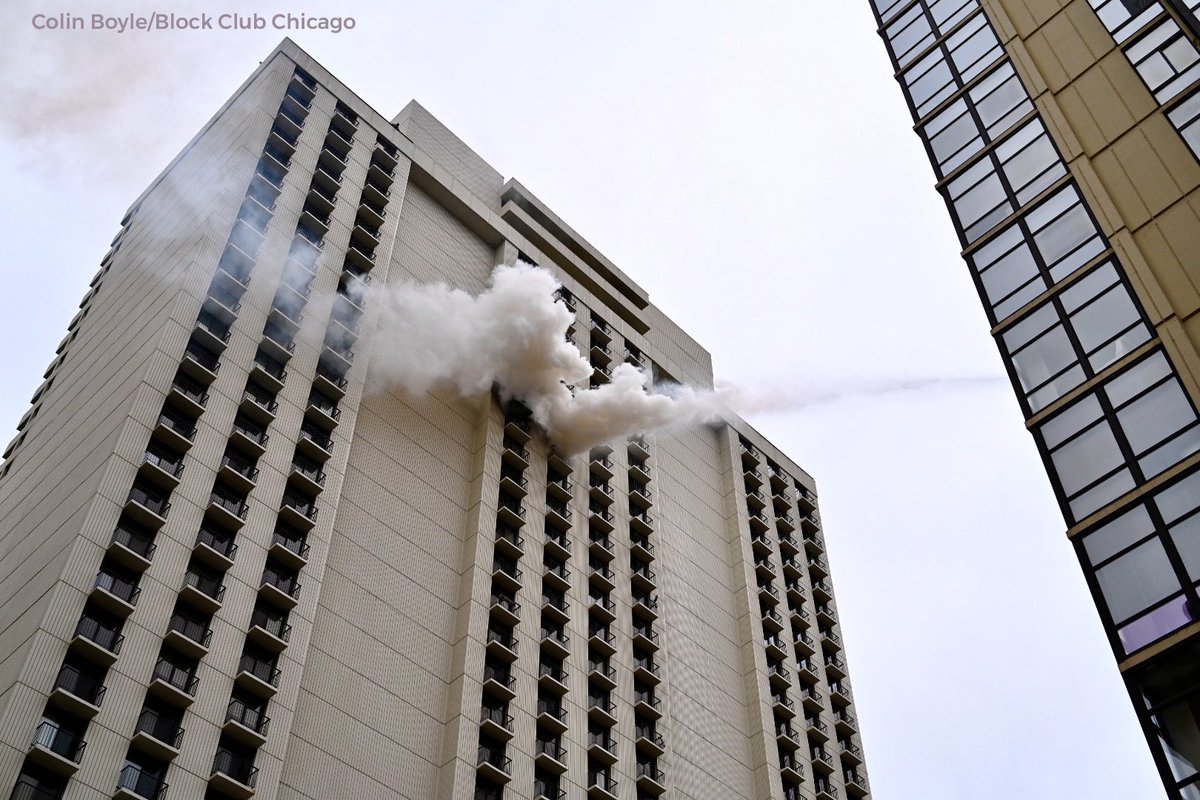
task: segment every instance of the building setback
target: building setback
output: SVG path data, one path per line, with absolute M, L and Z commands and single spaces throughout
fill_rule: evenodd
M 1049 476 L 1128 689 L 1170 798 L 1200 799 L 1200 618 L 1200 471 L 1200 383 L 1200 162 L 1200 0 L 872 0 L 877 22 L 948 207 L 994 336 Z
M 595 366 L 595 386 L 621 361 L 643 365 L 665 378 L 711 387 L 710 355 L 651 304 L 646 293 L 516 180 L 506 180 L 414 102 L 388 122 L 292 43 L 284 41 L 132 206 L 0 466 L 0 787 L 11 798 L 414 798 L 864 798 L 868 788 L 812 478 L 742 421 L 657 433 L 568 457 L 556 453 L 518 404 L 366 387 L 373 350 L 405 345 L 371 338 L 379 312 L 362 293 L 367 284 L 447 282 L 475 294 L 496 266 L 524 257 L 554 272 L 577 319 L 570 336 Z

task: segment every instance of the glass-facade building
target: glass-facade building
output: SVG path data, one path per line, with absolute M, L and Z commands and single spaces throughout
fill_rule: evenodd
M 1200 414 L 1200 160 L 1200 0 L 871 0 L 878 26 L 944 198 L 997 345 L 1046 468 L 1124 679 L 1171 798 L 1200 799 Z

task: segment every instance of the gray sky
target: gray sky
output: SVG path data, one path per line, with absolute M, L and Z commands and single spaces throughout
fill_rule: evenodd
M 718 377 L 757 391 L 786 390 L 812 402 L 799 410 L 751 418 L 755 425 L 817 478 L 872 789 L 877 800 L 1152 799 L 1163 795 L 1040 464 L 986 328 L 987 324 L 865 0 L 830 2 L 380 2 L 345 0 L 304 4 L 204 3 L 211 14 L 227 10 L 351 15 L 357 28 L 340 34 L 292 32 L 291 37 L 386 117 L 415 97 L 501 172 L 517 177 L 647 290 L 653 301 L 712 352 Z M 0 53 L 0 205 L 8 235 L 0 307 L 0 429 L 12 433 L 129 204 L 278 42 L 282 32 L 54 32 L 33 30 L 31 18 L 45 3 L 8 0 L 0 11 L 7 45 Z M 126 14 L 151 8 L 148 3 L 63 0 L 53 12 Z

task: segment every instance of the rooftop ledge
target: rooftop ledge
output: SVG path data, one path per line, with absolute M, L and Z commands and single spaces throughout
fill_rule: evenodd
M 502 203 L 515 205 L 561 242 L 576 256 L 622 295 L 629 302 L 638 309 L 645 309 L 649 304 L 648 294 L 594 247 L 568 225 L 516 179 L 509 179 L 504 185 L 501 197 Z M 502 207 L 502 216 L 509 216 Z

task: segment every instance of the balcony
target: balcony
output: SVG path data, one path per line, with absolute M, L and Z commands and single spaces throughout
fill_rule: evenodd
M 589 579 L 593 587 L 597 587 L 604 592 L 610 592 L 615 590 L 616 586 L 614 572 L 608 564 L 591 564 L 589 568 Z
M 235 684 L 260 697 L 270 699 L 278 690 L 281 671 L 271 662 L 258 659 L 248 654 L 243 654 L 239 663 L 239 668 L 235 678 Z
M 608 728 L 614 727 L 617 723 L 616 710 L 615 703 L 606 697 L 601 697 L 589 696 L 587 703 L 587 709 L 589 717 L 594 721 Z
M 812 716 L 805 719 L 805 730 L 809 737 L 810 741 L 818 741 L 822 743 L 829 741 L 829 735 L 828 726 L 816 716 Z
M 772 709 L 777 719 L 781 719 L 790 720 L 796 716 L 796 711 L 794 702 L 781 691 L 776 692 L 772 692 Z
M 167 761 L 178 756 L 184 732 L 177 719 L 146 707 L 140 714 L 135 727 L 134 735 L 131 740 L 131 746 L 157 759 Z
M 209 785 L 223 796 L 236 800 L 247 800 L 254 795 L 258 771 L 249 758 L 238 756 L 228 750 L 218 748 L 209 779 Z
M 820 676 L 814 664 L 807 658 L 803 658 L 797 660 L 797 673 L 800 680 L 809 685 L 814 685 L 820 682 Z
M 594 760 L 604 765 L 611 766 L 617 762 L 616 747 L 612 735 L 607 729 L 602 732 L 588 732 L 588 752 L 589 760 Z
M 638 787 L 654 795 L 660 795 L 666 793 L 666 782 L 665 771 L 654 763 L 637 762 L 636 779 Z
M 631 578 L 632 585 L 643 591 L 652 592 L 656 587 L 656 573 L 645 564 L 642 564 L 632 569 Z
M 222 482 L 243 493 L 248 493 L 256 486 L 259 475 L 259 471 L 254 461 L 233 453 L 227 453 L 222 456 L 218 477 Z
M 602 451 L 596 450 L 592 452 L 589 464 L 590 472 L 595 476 L 603 480 L 611 480 L 614 476 L 613 467 L 613 463 L 610 457 Z
M 640 691 L 635 691 L 635 695 L 634 710 L 639 719 L 655 721 L 662 717 L 661 702 L 652 692 Z
M 539 686 L 552 694 L 560 696 L 568 692 L 567 680 L 569 675 L 561 666 L 542 661 L 539 665 Z
M 517 659 L 517 641 L 511 631 L 505 631 L 489 628 L 487 634 L 487 651 L 504 661 L 510 663 Z
M 594 775 L 589 779 L 588 794 L 589 800 L 618 800 L 617 791 L 618 782 L 610 778 L 607 778 L 600 775 Z
M 607 561 L 612 561 L 615 557 L 612 541 L 607 533 L 600 533 L 594 530 L 589 530 L 589 549 L 591 554 L 597 558 Z
M 657 758 L 665 754 L 665 742 L 661 734 L 656 731 L 652 726 L 639 726 L 635 727 L 635 745 L 640 752 Z
M 615 528 L 614 521 L 614 517 L 611 511 L 599 503 L 592 501 L 589 505 L 588 515 L 589 531 L 595 535 L 595 533 L 607 534 L 612 532 Z
M 588 602 L 589 619 L 597 623 L 606 624 L 613 622 L 616 618 L 616 608 L 615 604 L 607 595 L 607 593 L 589 593 Z
M 368 177 L 368 181 L 372 181 L 390 187 L 394 177 L 394 167 L 389 167 L 385 161 L 383 161 L 373 156 L 369 164 Z
M 504 461 L 517 470 L 523 472 L 529 465 L 529 451 L 522 443 L 511 437 L 507 436 L 503 438 L 502 447 L 502 457 Z
M 777 590 L 768 581 L 767 583 L 759 584 L 757 588 L 760 602 L 772 605 L 778 605 L 781 601 Z
M 821 712 L 824 707 L 824 702 L 821 694 L 815 687 L 809 686 L 802 688 L 800 693 L 803 707 L 811 714 L 817 714 Z
M 273 395 L 277 394 L 282 390 L 288 374 L 284 362 L 274 357 L 265 349 L 260 346 L 251 365 L 251 374 L 255 381 Z M 274 307 L 280 313 L 284 313 L 279 306 Z
M 490 611 L 492 619 L 506 626 L 516 626 L 520 620 L 519 614 L 520 606 L 511 595 L 493 593 L 491 597 Z
M 240 415 L 234 421 L 230 436 L 230 443 L 255 458 L 261 457 L 265 452 L 269 437 L 266 430 L 253 421 Z
M 168 784 L 158 775 L 136 764 L 127 762 L 119 774 L 114 800 L 163 800 L 167 794 Z
M 629 463 L 629 475 L 631 479 L 639 480 L 644 484 L 648 484 L 651 479 L 650 469 L 648 459 L 644 459 L 631 457 Z
M 172 490 L 178 485 L 185 466 L 182 459 L 152 445 L 144 454 L 140 472 L 147 480 L 168 491 Z
M 243 392 L 239 408 L 240 413 L 260 424 L 266 426 L 275 420 L 278 409 L 278 403 L 271 393 L 252 383 Z
M 286 535 L 277 528 L 273 533 L 272 543 L 268 554 L 275 558 L 288 567 L 298 570 L 307 565 L 311 546 L 307 542 L 305 536 L 299 531 L 289 531 Z
M 191 447 L 197 432 L 196 428 L 189 419 L 173 413 L 169 410 L 165 410 L 160 415 L 152 432 L 154 438 L 172 450 L 178 452 L 185 452 Z
M 654 532 L 654 520 L 646 511 L 634 512 L 631 508 L 630 517 L 630 527 L 631 533 L 636 532 L 642 535 L 648 536 Z
M 635 625 L 633 632 L 633 645 L 636 650 L 652 653 L 659 649 L 659 634 L 649 626 L 641 626 Z
M 651 656 L 634 656 L 634 674 L 635 682 L 651 686 L 656 685 L 661 681 L 661 676 L 660 669 Z
M 195 571 L 189 570 L 185 574 L 179 597 L 182 600 L 203 613 L 210 614 L 214 613 L 221 607 L 226 589 L 217 576 L 201 574 Z
M 181 371 L 177 373 L 167 395 L 168 403 L 174 408 L 180 411 L 184 418 L 196 418 L 205 410 L 209 397 L 204 384 Z
M 544 545 L 546 553 L 551 557 L 560 560 L 564 560 L 570 557 L 571 553 L 571 541 L 564 531 L 547 526 L 545 533 L 546 538 Z
M 299 489 L 308 495 L 315 496 L 323 490 L 328 476 L 320 467 L 319 462 L 297 457 L 293 462 L 288 473 L 289 484 Z
M 590 632 L 588 641 L 589 655 L 606 658 L 616 654 L 615 635 L 607 626 L 594 626 Z
M 800 744 L 796 737 L 796 732 L 789 723 L 781 722 L 776 724 L 775 728 L 776 732 L 776 740 L 779 747 L 794 752 L 799 749 Z
M 547 502 L 546 519 L 547 523 L 563 531 L 570 530 L 572 523 L 572 514 L 571 510 L 565 503 L 553 501 L 548 498 Z
M 860 765 L 863 760 L 861 749 L 853 743 L 848 741 L 840 741 L 838 746 L 841 759 L 845 763 L 851 763 L 855 765 Z
M 109 627 L 97 620 L 85 615 L 78 622 L 70 644 L 71 648 L 95 663 L 108 667 L 117 660 L 125 637 L 115 629 Z
M 829 566 L 825 559 L 819 555 L 810 555 L 807 560 L 809 565 L 809 569 L 810 573 L 814 579 L 825 578 L 829 576 Z
M 845 679 L 835 681 L 831 681 L 829 688 L 831 698 L 835 704 L 841 707 L 848 706 L 851 702 L 849 682 Z
M 155 697 L 177 708 L 183 709 L 188 707 L 194 702 L 199 680 L 194 668 L 188 669 L 173 663 L 161 656 L 153 669 L 148 690 Z
M 517 565 L 517 560 L 500 554 L 495 554 L 492 576 L 494 588 L 506 589 L 514 593 L 520 589 L 520 580 L 523 574 Z
M 498 523 L 515 528 L 519 528 L 525 524 L 525 509 L 518 500 L 501 493 L 498 499 L 497 515 Z
M 232 533 L 211 525 L 211 523 L 204 523 L 198 532 L 193 552 L 198 559 L 208 565 L 222 571 L 227 570 L 232 567 L 237 550 L 236 538 Z
M 489 665 L 485 665 L 484 674 L 483 690 L 485 694 L 505 702 L 511 701 L 516 698 L 515 679 L 510 670 L 502 670 Z
M 480 728 L 481 734 L 485 734 L 492 738 L 502 741 L 509 741 L 514 735 L 512 718 L 504 708 L 496 707 L 490 707 L 485 704 L 481 709 Z
M 543 579 L 545 586 L 563 591 L 567 591 L 570 587 L 569 579 L 571 572 L 562 561 L 554 564 L 544 564 Z
M 339 400 L 344 397 L 348 386 L 348 381 L 344 375 L 325 365 L 318 364 L 314 380 L 314 386 L 335 399 Z
M 814 597 L 818 602 L 827 603 L 833 599 L 831 586 L 825 578 L 821 578 L 812 580 L 812 585 Z
M 268 566 L 264 571 L 259 588 L 259 594 L 281 609 L 289 610 L 297 604 L 301 586 L 294 577 L 278 573 Z
M 647 486 L 631 482 L 629 489 L 629 496 L 631 513 L 635 507 L 644 512 L 652 506 L 652 494 L 650 490 Z
M 32 762 L 59 775 L 72 776 L 79 767 L 86 744 L 80 733 L 69 730 L 57 722 L 49 719 L 43 719 L 36 729 L 27 758 Z
M 644 436 L 635 436 L 628 440 L 627 446 L 631 461 L 636 460 L 648 461 L 650 454 L 649 444 L 646 440 Z
M 283 616 L 271 616 L 260 608 L 256 608 L 252 615 L 250 627 L 247 634 L 248 639 L 269 652 L 275 653 L 282 652 L 289 642 L 292 626 L 287 624 Z
M 570 618 L 569 610 L 571 605 L 565 600 L 565 595 L 551 590 L 548 594 L 544 592 L 541 609 L 543 618 L 557 624 L 566 624 Z
M 829 628 L 837 624 L 837 620 L 833 608 L 826 603 L 819 603 L 816 607 L 816 616 L 818 625 Z
M 543 651 L 557 658 L 566 658 L 570 655 L 569 644 L 570 640 L 568 636 L 560 630 L 548 628 L 543 628 L 541 632 L 541 646 Z
M 381 182 L 369 178 L 364 184 L 361 200 L 365 203 L 369 202 L 377 206 L 381 207 L 385 206 L 390 197 L 390 188 Z
M 90 719 L 99 712 L 107 689 L 100 676 L 83 670 L 70 664 L 64 664 L 57 675 L 49 700 L 55 706 L 83 719 Z
M 617 687 L 616 672 L 607 659 L 600 660 L 590 657 L 589 662 L 588 680 L 590 688 L 609 692 Z
M 95 578 L 92 590 L 88 596 L 89 600 L 97 606 L 112 614 L 116 618 L 124 618 L 132 614 L 137 604 L 141 591 L 135 580 L 115 575 L 103 568 Z M 112 566 L 108 570 L 114 570 Z
M 654 559 L 655 547 L 649 540 L 649 536 L 642 534 L 635 535 L 631 533 L 630 540 L 630 549 L 631 555 L 637 560 L 641 562 L 649 562 Z
M 658 598 L 652 595 L 635 594 L 632 610 L 635 615 L 648 622 L 654 622 L 658 617 L 658 611 L 659 603 Z
M 232 530 L 237 530 L 244 524 L 248 511 L 248 504 L 242 497 L 230 494 L 219 484 L 211 492 L 209 502 L 204 512 L 220 526 Z
M 854 718 L 844 709 L 834 709 L 835 727 L 838 733 L 843 736 L 851 736 L 857 734 L 857 727 Z
M 565 749 L 558 742 L 537 739 L 535 749 L 535 762 L 536 766 L 555 774 L 565 773 L 567 769 Z
M 207 655 L 211 643 L 212 631 L 207 625 L 196 619 L 190 619 L 177 613 L 170 619 L 164 641 L 170 644 L 177 650 L 187 656 L 197 660 Z
M 270 718 L 263 713 L 262 709 L 251 706 L 240 700 L 233 698 L 229 703 L 222 728 L 223 732 L 243 744 L 253 747 L 260 747 L 266 743 L 269 730 Z
M 504 755 L 502 750 L 481 745 L 478 751 L 477 769 L 480 775 L 486 779 L 501 784 L 505 784 L 511 779 L 512 759 Z
M 537 723 L 539 727 L 560 734 L 567 730 L 567 712 L 559 702 L 551 702 L 540 698 L 537 703 Z
M 780 767 L 781 775 L 784 779 L 786 789 L 789 783 L 793 785 L 799 784 L 804 781 L 803 771 L 801 766 L 795 755 L 790 753 L 780 753 Z
M 847 794 L 850 797 L 860 800 L 869 793 L 869 788 L 864 774 L 860 773 L 856 770 L 847 770 L 844 774 L 844 778 Z

